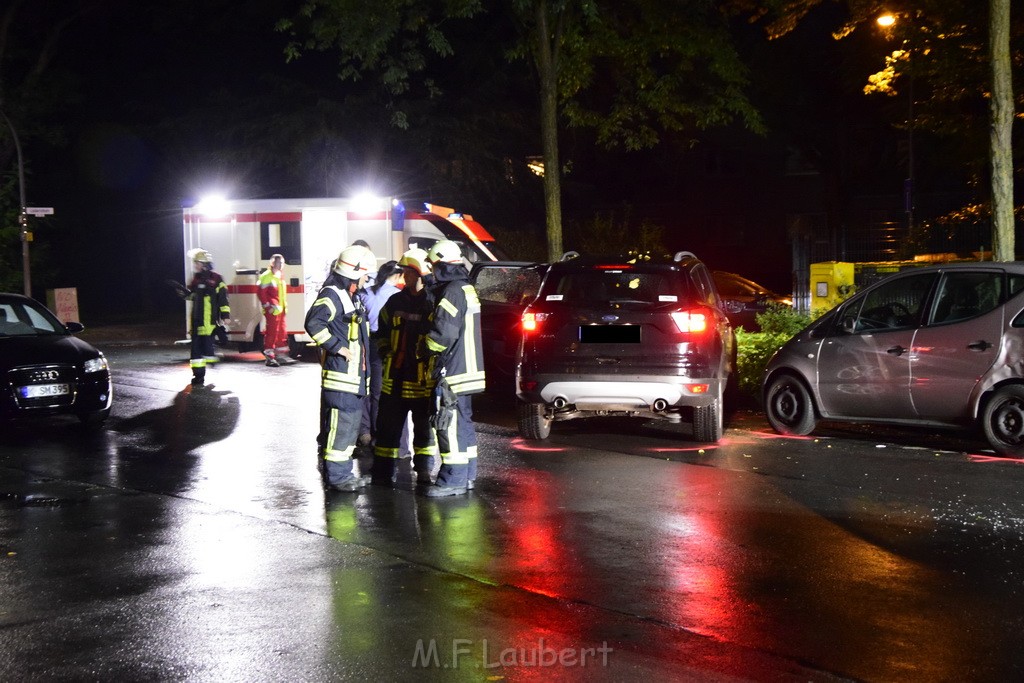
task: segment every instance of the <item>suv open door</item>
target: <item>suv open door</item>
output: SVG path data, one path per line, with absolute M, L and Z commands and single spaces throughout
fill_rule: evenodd
M 521 316 L 523 311 L 535 298 L 548 265 L 534 262 L 512 261 L 476 262 L 472 268 L 470 278 L 476 289 L 481 303 L 481 320 L 487 391 L 514 393 L 515 361 L 521 334 Z

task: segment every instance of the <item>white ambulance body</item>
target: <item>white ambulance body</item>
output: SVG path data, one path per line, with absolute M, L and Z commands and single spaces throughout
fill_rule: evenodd
M 257 295 L 257 278 L 266 268 L 272 254 L 281 253 L 285 258 L 284 276 L 287 283 L 287 308 L 286 323 L 289 343 L 296 352 L 310 340 L 303 330 L 304 319 L 340 250 L 358 240 L 366 241 L 380 265 L 389 260 L 398 260 L 406 250 L 415 246 L 427 249 L 438 240 L 449 239 L 459 243 L 468 262 L 499 260 L 492 236 L 470 216 L 428 203 L 421 212 L 409 212 L 398 199 L 313 198 L 301 199 L 228 200 L 214 203 L 201 202 L 183 210 L 185 284 L 192 279 L 192 264 L 187 251 L 199 247 L 213 254 L 215 268 L 227 283 L 231 317 L 226 326 L 230 340 L 243 349 L 261 350 L 263 313 Z M 186 310 L 186 333 L 190 321 Z

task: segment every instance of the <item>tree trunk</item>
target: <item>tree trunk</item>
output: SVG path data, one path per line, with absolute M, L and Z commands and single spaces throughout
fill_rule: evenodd
M 536 20 L 537 40 L 535 56 L 540 84 L 541 129 L 544 170 L 543 180 L 548 254 L 549 261 L 558 261 L 563 253 L 560 191 L 560 166 L 558 144 L 557 57 L 559 37 L 557 29 L 553 35 L 548 20 L 548 9 L 546 0 L 540 0 L 536 6 Z
M 1010 0 L 990 0 L 990 57 L 992 72 L 991 120 L 990 133 L 991 153 L 992 221 L 993 258 L 997 261 L 1014 261 L 1015 254 L 1014 185 L 1013 181 L 1012 130 L 1014 108 L 1010 53 Z

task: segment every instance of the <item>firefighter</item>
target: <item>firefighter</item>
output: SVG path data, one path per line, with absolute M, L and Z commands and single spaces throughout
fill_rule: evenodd
M 218 361 L 214 349 L 213 336 L 220 321 L 225 321 L 231 318 L 227 295 L 227 287 L 221 275 L 213 270 L 213 258 L 209 251 L 199 248 L 189 250 L 188 255 L 192 261 L 194 274 L 186 292 L 186 297 L 192 303 L 190 326 L 191 345 L 190 364 L 193 374 L 192 385 L 201 386 L 205 383 L 206 367 Z
M 472 415 L 471 394 L 483 392 L 485 385 L 479 299 L 463 263 L 461 249 L 454 241 L 443 240 L 434 244 L 427 254 L 433 273 L 435 303 L 431 316 L 431 323 L 425 339 L 424 352 L 431 357 L 432 376 L 435 381 L 432 402 L 432 425 L 435 431 L 442 464 L 434 486 L 425 489 L 426 496 L 437 497 L 461 494 L 473 487 L 477 466 L 477 441 Z
M 328 487 L 341 491 L 356 491 L 369 481 L 369 466 L 357 472 L 353 465 L 353 457 L 358 436 L 364 398 L 368 392 L 369 369 L 366 354 L 369 342 L 369 326 L 366 314 L 356 294 L 357 290 L 365 285 L 368 273 L 376 269 L 376 259 L 368 248 L 353 245 L 345 248 L 334 262 L 331 273 L 306 316 L 304 328 L 319 348 L 322 368 L 320 432 L 317 439 L 319 448 L 318 465 Z
M 377 413 L 376 436 L 372 475 L 372 484 L 392 486 L 401 452 L 402 438 L 408 416 L 411 412 L 413 427 L 413 467 L 419 484 L 428 486 L 437 450 L 430 424 L 430 401 L 434 384 L 428 371 L 426 359 L 418 357 L 417 352 L 428 329 L 432 307 L 422 277 L 431 271 L 425 250 L 412 248 L 398 260 L 405 286 L 389 297 L 380 312 L 374 339 L 382 359 L 382 377 L 380 399 Z
M 283 276 L 284 257 L 280 254 L 273 254 L 267 269 L 259 277 L 257 294 L 263 308 L 265 319 L 264 348 L 263 352 L 266 359 L 266 365 L 270 367 L 278 367 L 280 363 L 277 356 L 277 350 L 287 345 L 286 314 L 287 309 L 286 296 L 286 282 Z M 294 362 L 286 356 L 284 362 L 289 363 Z

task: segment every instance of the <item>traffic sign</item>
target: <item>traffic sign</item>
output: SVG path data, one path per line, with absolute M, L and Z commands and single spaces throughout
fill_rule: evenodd
M 54 214 L 54 207 L 26 207 L 25 210 L 29 215 L 37 216 L 45 216 Z

